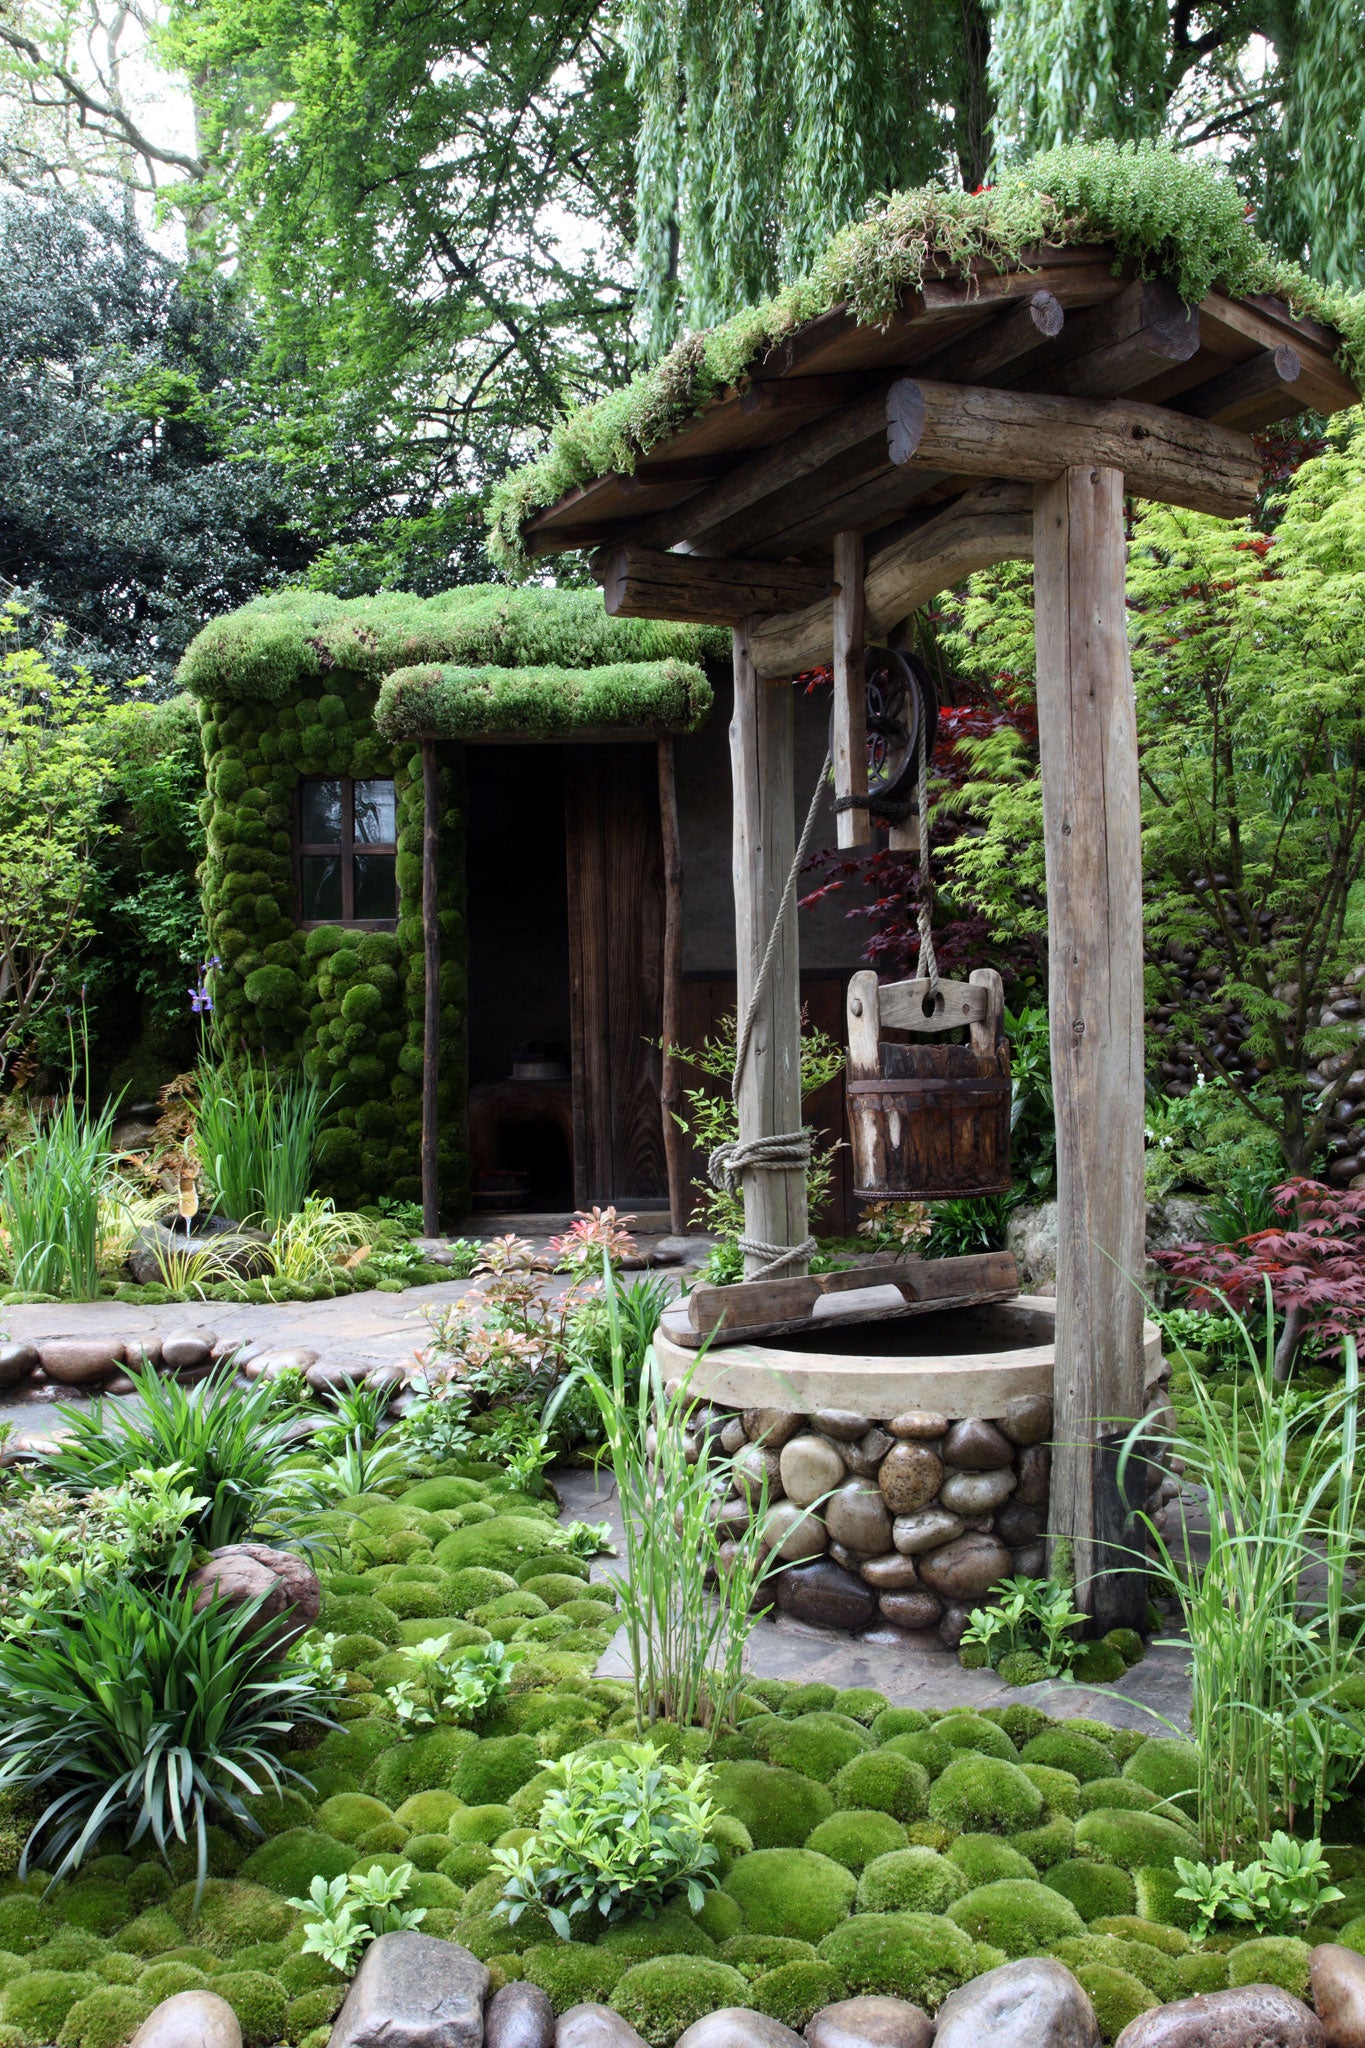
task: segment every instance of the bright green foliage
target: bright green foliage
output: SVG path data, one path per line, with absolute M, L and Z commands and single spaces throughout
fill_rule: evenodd
M 712 706 L 712 691 L 700 667 L 675 660 L 650 663 L 620 663 L 588 669 L 425 667 L 403 668 L 388 676 L 380 691 L 374 720 L 381 734 L 395 740 L 433 735 L 448 740 L 506 738 L 553 741 L 620 726 L 686 733 L 703 723 Z
M 1074 1829 L 1077 1849 L 1108 1859 L 1133 1872 L 1147 1868 L 1175 1869 L 1175 1858 L 1190 1855 L 1193 1837 L 1186 1828 L 1155 1813 L 1098 1809 L 1082 1816 Z
M 388 1869 L 378 1857 L 367 1869 L 356 1868 L 329 1881 L 320 1876 L 315 1877 L 306 1896 L 293 1898 L 288 1902 L 306 1917 L 311 1911 L 315 1918 L 305 1918 L 303 1953 L 315 1953 L 336 1970 L 350 1971 L 367 1945 L 385 1933 L 418 1927 L 426 1916 L 425 1906 L 409 1902 L 416 1876 L 412 1865 L 403 1861 Z
M 859 1889 L 851 1873 L 840 1864 L 808 1848 L 759 1850 L 736 1861 L 724 1880 L 724 1890 L 737 1901 L 743 1913 L 746 1932 L 759 1935 L 784 1935 L 817 1944 L 848 1913 Z
M 1031 1827 L 1043 1815 L 1043 1797 L 1017 1764 L 978 1755 L 963 1754 L 947 1767 L 935 1781 L 929 1795 L 929 1818 L 957 1832 L 1012 1833 Z
M 1319 1909 L 1344 1900 L 1346 1895 L 1329 1881 L 1330 1868 L 1318 1841 L 1303 1842 L 1277 1830 L 1258 1857 L 1239 1869 L 1230 1861 L 1213 1866 L 1178 1857 L 1174 1866 L 1181 1881 L 1177 1897 L 1191 1901 L 1196 1911 L 1196 1929 L 1203 1934 L 1219 1919 L 1250 1924 L 1260 1933 L 1283 1933 L 1291 1924 L 1308 1922 Z
M 757 1848 L 797 1847 L 805 1843 L 814 1827 L 829 1817 L 835 1804 L 829 1790 L 797 1772 L 754 1762 L 740 1761 L 719 1766 L 714 1773 L 712 1795 L 717 1806 L 737 1817 L 744 1824 Z
M 865 1994 L 898 1997 L 933 2009 L 958 1985 L 976 1973 L 973 1941 L 952 1920 L 914 1913 L 857 1914 L 837 1927 L 820 1945 L 819 1955 L 843 1975 L 851 1995 Z
M 1295 1938 L 1282 1936 L 1268 1936 L 1241 1943 L 1227 1957 L 1228 1983 L 1235 1987 L 1258 1983 L 1275 1983 L 1299 1999 L 1308 1998 L 1308 1977 L 1309 1943 Z
M 526 1980 L 545 1990 L 558 2013 L 580 2002 L 605 2002 L 629 1965 L 628 1959 L 612 1951 L 581 1942 L 572 1941 L 533 1946 L 520 1957 L 521 1971 Z
M 924 1813 L 929 1790 L 926 1772 L 922 1766 L 884 1746 L 879 1750 L 855 1757 L 838 1772 L 831 1783 L 836 1803 L 844 1809 L 867 1808 L 887 1813 L 898 1820 L 907 1821 Z
M 972 1890 L 948 1908 L 948 1917 L 974 1940 L 989 1943 L 1014 1960 L 1042 1950 L 1058 1940 L 1083 1933 L 1085 1927 L 1073 1904 L 1043 1884 L 1022 1880 L 1001 1880 Z
M 872 1748 L 872 1737 L 848 1726 L 830 1714 L 803 1714 L 789 1720 L 779 1717 L 756 1724 L 751 1738 L 756 1751 L 763 1760 L 775 1765 L 799 1770 L 821 1782 L 830 1782 L 846 1764 Z
M 958 1836 L 943 1853 L 962 1873 L 970 1889 L 1003 1879 L 1034 1879 L 1038 1874 L 1034 1865 L 1015 1848 L 997 1837 L 986 1833 L 967 1833 Z
M 702 1956 L 662 1956 L 633 1966 L 617 1982 L 609 2002 L 643 2037 L 651 2048 L 668 2048 L 693 2023 L 712 2010 L 744 2002 L 748 1989 L 745 1978 L 728 1966 Z
M 542 1905 L 561 1939 L 570 1940 L 574 1916 L 617 1920 L 628 1912 L 652 1913 L 681 1891 L 696 1913 L 707 1885 L 715 1881 L 716 1849 L 707 1836 L 712 1815 L 707 1770 L 666 1764 L 652 1744 L 624 1745 L 616 1755 L 573 1755 L 548 1768 L 552 1787 L 542 1804 L 533 1837 L 520 1848 L 495 1850 L 494 1867 L 505 1878 L 503 1909 L 513 1926 L 529 1904 Z M 529 1736 L 506 1739 L 531 1744 Z

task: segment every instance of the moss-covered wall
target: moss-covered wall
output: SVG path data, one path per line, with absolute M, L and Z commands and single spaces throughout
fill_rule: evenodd
M 336 669 L 288 702 L 233 702 L 208 696 L 200 711 L 208 791 L 202 810 L 208 838 L 202 881 L 210 951 L 222 960 L 214 980 L 219 1023 L 229 1043 L 251 1047 L 282 1068 L 302 1062 L 331 1093 L 318 1160 L 318 1185 L 345 1205 L 386 1195 L 413 1200 L 418 1197 L 424 988 L 421 913 L 421 763 L 416 745 L 381 739 L 373 723 L 376 682 Z M 399 921 L 395 933 L 328 926 L 302 931 L 296 927 L 292 829 L 294 793 L 303 776 L 394 777 L 397 792 Z M 463 891 L 462 750 L 448 747 L 442 773 L 440 1163 L 442 1207 L 449 1216 L 462 1213 L 469 1190 L 464 1138 L 466 961 Z

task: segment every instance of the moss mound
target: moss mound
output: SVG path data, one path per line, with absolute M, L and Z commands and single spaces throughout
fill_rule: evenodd
M 1303 2001 L 1308 1998 L 1310 1944 L 1297 1938 L 1282 1936 L 1262 1936 L 1239 1944 L 1227 1954 L 1227 1975 L 1229 1986 L 1239 1987 L 1257 1983 L 1273 1983 Z
M 523 1515 L 498 1515 L 487 1521 L 451 1532 L 436 1545 L 435 1555 L 438 1563 L 451 1572 L 471 1567 L 505 1573 L 511 1572 L 517 1563 L 544 1552 L 547 1524 L 542 1520 Z
M 1080 1788 L 1079 1811 L 1086 1812 L 1100 1808 L 1133 1811 L 1151 1811 L 1161 1804 L 1154 1793 L 1122 1776 L 1092 1780 Z
M 936 1778 L 958 1755 L 953 1746 L 938 1734 L 936 1728 L 926 1727 L 890 1736 L 881 1744 L 881 1753 L 900 1755 L 920 1765 L 931 1780 Z
M 81 1999 L 101 1989 L 100 1980 L 93 1972 L 38 1969 L 9 1981 L 0 1997 L 0 2022 L 16 2027 L 31 2040 L 39 2043 L 54 2041 L 71 2008 Z
M 1218 1954 L 1199 1952 L 1184 1955 L 1176 1959 L 1175 1963 L 1181 1998 L 1211 1993 L 1228 1987 L 1228 1966 L 1226 1957 Z
M 1179 1979 L 1174 1958 L 1166 1956 L 1153 1946 L 1121 1937 L 1092 1932 L 1082 1937 L 1066 1939 L 1054 1945 L 1052 1953 L 1074 1971 L 1088 1963 L 1103 1964 L 1132 1974 L 1161 2004 L 1171 2002 L 1180 1995 Z
M 240 1872 L 244 1879 L 289 1896 L 306 1894 L 313 1876 L 320 1875 L 329 1881 L 349 1868 L 352 1857 L 349 1844 L 318 1828 L 289 1830 L 263 1844 L 248 1857 Z
M 711 2011 L 744 2003 L 749 1987 L 741 1973 L 713 1959 L 688 1955 L 664 1955 L 629 1968 L 615 1985 L 609 2002 L 642 2036 L 651 2048 L 668 2048 L 686 2028 Z
M 1045 1873 L 1044 1882 L 1072 1903 L 1087 1924 L 1109 1916 L 1133 1914 L 1136 1906 L 1136 1889 L 1132 1875 L 1117 1866 L 1084 1859 L 1063 1859 Z
M 906 1845 L 905 1826 L 887 1814 L 867 1809 L 849 1809 L 837 1812 L 817 1826 L 806 1839 L 805 1846 L 841 1864 L 857 1876 L 871 1860 Z
M 1134 1871 L 1138 1916 L 1145 1920 L 1185 1931 L 1194 1925 L 1195 1910 L 1192 1902 L 1176 1898 L 1181 1883 L 1173 1868 L 1141 1867 Z
M 1085 1962 L 1074 1972 L 1090 2000 L 1104 2041 L 1113 2044 L 1131 2022 L 1160 2003 L 1141 1981 L 1129 1972 L 1105 1963 Z
M 846 1764 L 873 1748 L 871 1735 L 828 1713 L 811 1713 L 788 1719 L 775 1716 L 752 1725 L 750 1736 L 756 1754 L 770 1764 L 797 1770 L 823 1783 L 829 1783 Z
M 976 1973 L 973 1940 L 949 1919 L 914 1913 L 858 1914 L 840 1925 L 820 1943 L 820 1958 L 837 1969 L 851 1995 L 884 1995 L 901 1998 L 934 2010 L 952 1990 Z
M 826 1961 L 814 1959 L 792 1961 L 754 1979 L 749 1989 L 745 2004 L 796 2031 L 802 2030 L 817 2011 L 844 1997 L 845 1985 L 842 1974 Z
M 1019 1761 L 1019 1752 L 1009 1734 L 997 1724 L 976 1713 L 965 1711 L 948 1713 L 934 1724 L 934 1733 L 955 1749 L 968 1750 L 1006 1761 Z
M 1111 1749 L 1093 1737 L 1069 1727 L 1054 1727 L 1042 1731 L 1026 1744 L 1021 1754 L 1022 1761 L 1068 1772 L 1083 1784 L 1095 1778 L 1115 1776 L 1115 1759 Z
M 137 1988 L 110 1985 L 88 1993 L 72 2006 L 56 2036 L 57 2048 L 118 2048 L 133 2035 L 152 2009 L 152 2002 Z
M 459 1762 L 474 1749 L 477 1738 L 467 1730 L 437 1727 L 409 1741 L 394 1743 L 373 1765 L 366 1780 L 372 1794 L 395 1808 L 416 1792 L 433 1789 L 450 1789 Z
M 213 1980 L 213 1990 L 230 2004 L 242 2028 L 244 2048 L 265 2048 L 282 2037 L 289 1997 L 277 1979 L 260 1971 L 248 1970 L 219 1973 Z
M 1187 1812 L 1193 1812 L 1193 1796 L 1197 1791 L 1199 1775 L 1199 1755 L 1194 1745 L 1174 1738 L 1152 1738 L 1124 1764 L 1122 1775 L 1125 1780 L 1150 1792 L 1163 1801 L 1174 1802 Z
M 1157 1814 L 1099 1809 L 1084 1815 L 1076 1825 L 1075 1840 L 1078 1853 L 1111 1861 L 1132 1872 L 1147 1868 L 1173 1869 L 1176 1857 L 1198 1857 L 1198 1844 L 1188 1829 Z
M 871 1722 L 871 1730 L 874 1739 L 879 1745 L 903 1734 L 923 1731 L 929 1727 L 928 1716 L 921 1710 L 903 1707 L 886 1707 Z
M 1012 1846 L 1032 1863 L 1039 1872 L 1044 1872 L 1073 1854 L 1075 1847 L 1075 1826 L 1066 1816 L 1056 1815 L 1035 1828 L 1016 1830 L 1010 1838 Z
M 927 1847 L 917 1846 L 895 1850 L 872 1860 L 863 1871 L 856 1893 L 859 1911 L 881 1913 L 904 1911 L 941 1913 L 970 1888 L 960 1869 L 944 1856 Z
M 393 1811 L 380 1800 L 358 1792 L 337 1794 L 324 1801 L 316 1815 L 317 1827 L 327 1836 L 341 1843 L 358 1844 L 364 1836 L 376 1827 L 393 1821 Z
M 738 1859 L 727 1874 L 723 1889 L 741 1908 L 747 1933 L 789 1936 L 816 1944 L 850 1912 L 858 1887 L 851 1873 L 835 1860 L 804 1847 L 757 1850 Z
M 715 1804 L 741 1821 L 758 1849 L 801 1846 L 817 1825 L 834 1811 L 834 1799 L 829 1789 L 793 1771 L 757 1762 L 737 1762 L 721 1765 L 714 1774 L 713 1797 Z
M 948 1908 L 948 1917 L 974 1941 L 986 1943 L 1001 1950 L 1011 1960 L 1046 1951 L 1057 1941 L 1084 1933 L 1084 1923 L 1073 1904 L 1040 1882 L 1004 1880 L 982 1886 L 962 1897 Z
M 815 1960 L 817 1952 L 813 1944 L 790 1937 L 760 1935 L 743 1933 L 727 1940 L 719 1950 L 719 1958 L 753 1980 L 790 1962 Z
M 1044 1798 L 1016 1763 L 973 1753 L 961 1753 L 947 1766 L 930 1788 L 928 1804 L 929 1818 L 956 1832 L 1011 1834 L 1030 1827 L 1043 1815 Z
M 558 2014 L 581 2002 L 605 2003 L 630 1965 L 629 1958 L 582 1942 L 571 1941 L 567 1943 L 540 1944 L 529 1948 L 520 1958 L 520 1975 L 546 1992 Z
M 930 1791 L 928 1775 L 923 1766 L 885 1747 L 854 1758 L 840 1769 L 831 1784 L 837 1806 L 844 1809 L 868 1809 L 883 1812 L 904 1823 L 925 1814 Z

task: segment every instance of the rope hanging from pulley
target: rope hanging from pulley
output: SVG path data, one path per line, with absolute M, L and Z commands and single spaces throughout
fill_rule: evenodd
M 857 806 L 897 824 L 917 810 L 921 887 L 918 920 L 921 969 L 934 995 L 939 977 L 932 936 L 932 896 L 929 864 L 928 793 L 929 728 L 937 722 L 937 696 L 926 673 L 903 655 L 880 649 L 868 651 L 870 659 L 898 669 L 899 702 L 914 694 L 913 727 L 908 732 L 896 710 L 869 703 L 870 753 L 891 735 L 903 743 L 913 740 L 916 783 L 914 801 L 902 801 L 898 795 L 906 780 L 905 763 L 888 764 L 883 753 L 878 762 L 885 774 L 886 792 L 870 790 L 866 797 L 836 799 L 835 810 Z M 832 745 L 824 758 L 737 1038 L 730 1099 L 737 1105 L 743 1071 L 780 936 L 793 909 L 799 875 L 806 862 L 833 761 Z M 804 1126 L 797 1130 L 743 1141 L 736 1139 L 713 1148 L 708 1160 L 708 1176 L 714 1186 L 729 1195 L 740 1194 L 745 1171 L 806 1172 L 810 1165 L 813 1132 Z M 752 1278 L 767 1278 L 808 1257 L 819 1248 L 813 1235 L 794 1246 L 776 1245 L 741 1234 L 737 1245 L 743 1256 L 763 1262 Z

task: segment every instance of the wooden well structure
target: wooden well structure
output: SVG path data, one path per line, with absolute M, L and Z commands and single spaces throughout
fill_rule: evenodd
M 864 647 L 971 572 L 1015 556 L 1035 561 L 1037 677 L 1051 967 L 1049 997 L 1058 1145 L 1059 1226 L 1051 1536 L 1072 1541 L 1079 1598 L 1103 1626 L 1140 1619 L 1141 1577 L 1103 1571 L 1124 1534 L 1115 1445 L 1144 1404 L 1140 1285 L 1145 1262 L 1143 941 L 1138 749 L 1125 608 L 1125 493 L 1231 518 L 1250 512 L 1261 484 L 1254 430 L 1307 409 L 1328 414 L 1359 402 L 1337 362 L 1340 337 L 1273 298 L 1236 299 L 1216 290 L 1188 305 L 1168 282 L 1126 273 L 1110 247 L 1047 247 L 1001 269 L 986 263 L 930 275 L 883 326 L 862 325 L 842 306 L 807 322 L 634 466 L 579 487 L 527 520 L 523 543 L 533 556 L 589 547 L 610 613 L 731 625 L 734 651 L 733 861 L 740 1010 L 748 1003 L 796 845 L 791 676 L 833 663 L 835 786 L 845 796 L 865 795 Z M 788 919 L 758 1014 L 739 1099 L 741 1142 L 795 1129 L 801 1122 L 796 918 Z M 744 1176 L 747 1236 L 789 1246 L 807 1236 L 804 1174 L 797 1169 Z M 856 806 L 838 813 L 839 844 L 868 842 L 871 822 Z

